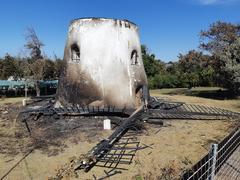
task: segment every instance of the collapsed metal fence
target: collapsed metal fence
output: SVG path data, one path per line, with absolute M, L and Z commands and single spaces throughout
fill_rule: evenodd
M 218 144 L 212 144 L 211 148 L 208 154 L 206 155 L 189 170 L 184 173 L 182 177 L 182 180 L 197 180 L 214 179 L 220 169 L 228 159 L 240 145 L 240 126 L 239 126 L 233 131 Z M 238 172 L 239 173 L 240 168 L 239 167 Z
M 211 119 L 234 119 L 239 117 L 239 113 L 212 107 L 208 107 L 199 105 L 191 105 L 179 102 L 168 102 L 161 99 L 151 97 L 147 108 L 143 105 L 136 110 L 132 109 L 109 107 L 103 107 L 83 106 L 77 105 L 57 108 L 53 106 L 52 102 L 48 102 L 43 106 L 37 109 L 27 109 L 21 112 L 19 118 L 25 123 L 29 133 L 33 132 L 28 125 L 28 120 L 33 120 L 37 122 L 41 116 L 47 116 L 52 117 L 54 121 L 60 119 L 70 116 L 84 116 L 88 117 L 95 116 L 102 116 L 115 117 L 111 119 L 113 123 L 119 125 L 113 133 L 108 138 L 101 141 L 85 155 L 72 161 L 64 168 L 60 168 L 57 173 L 57 177 L 62 177 L 65 173 L 83 169 L 88 172 L 93 166 L 99 166 L 113 169 L 106 173 L 107 177 L 119 172 L 117 166 L 121 164 L 130 164 L 135 153 L 134 152 L 145 147 L 139 147 L 139 142 L 135 141 L 131 142 L 130 139 L 124 142 L 120 141 L 129 130 L 141 130 L 141 124 L 144 122 L 155 124 L 167 119 L 205 119 L 203 120 Z M 240 136 L 239 127 L 221 142 L 221 143 L 213 145 L 209 154 L 208 154 L 191 169 L 184 174 L 182 179 L 186 180 L 203 179 L 213 179 L 214 176 L 224 164 L 239 145 Z

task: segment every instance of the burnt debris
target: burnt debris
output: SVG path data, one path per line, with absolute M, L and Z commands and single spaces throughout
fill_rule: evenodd
M 37 109 L 28 109 L 21 112 L 19 117 L 25 124 L 29 132 L 31 133 L 31 128 L 27 123 L 32 120 L 37 121 L 42 117 L 54 117 L 55 121 L 71 117 L 84 117 L 93 118 L 93 122 L 95 117 L 108 117 L 116 126 L 115 131 L 107 138 L 101 141 L 86 154 L 70 162 L 70 165 L 67 166 L 68 171 L 64 168 L 59 170 L 57 176 L 60 177 L 67 172 L 74 172 L 81 169 L 87 172 L 95 165 L 100 167 L 111 168 L 110 175 L 112 174 L 114 170 L 118 169 L 118 165 L 122 163 L 129 164 L 131 163 L 136 151 L 142 149 L 139 145 L 139 142 L 135 142 L 129 139 L 124 139 L 127 132 L 138 132 L 144 123 L 159 124 L 163 124 L 165 120 L 177 119 L 204 120 L 233 119 L 239 117 L 240 113 L 233 112 L 218 108 L 187 104 L 179 102 L 169 102 L 156 97 L 151 97 L 147 105 L 142 104 L 137 110 L 129 109 L 125 108 L 107 107 L 79 106 L 62 107 L 56 108 L 52 104 L 47 104 L 44 106 Z M 85 121 L 83 119 L 79 119 L 79 121 Z M 129 145 L 134 145 L 134 147 L 129 147 Z M 128 160 L 125 159 L 129 156 Z

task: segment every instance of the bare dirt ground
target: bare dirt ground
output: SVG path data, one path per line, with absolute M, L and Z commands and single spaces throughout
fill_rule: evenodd
M 28 179 L 46 179 L 51 176 L 55 175 L 55 170 L 67 162 L 73 156 L 78 156 L 87 153 L 97 142 L 111 134 L 112 131 L 103 131 L 102 128 L 101 120 L 97 120 L 97 128 L 84 129 L 83 127 L 75 128 L 71 127 L 77 127 L 74 120 L 69 119 L 69 121 L 55 123 L 50 120 L 49 127 L 44 125 L 44 122 L 34 123 L 30 127 L 38 126 L 39 128 L 33 129 L 36 138 L 30 138 L 26 132 L 26 128 L 16 121 L 16 115 L 20 108 L 20 103 L 13 102 L 15 104 L 0 104 L 1 113 L 0 118 L 0 178 L 13 168 L 12 171 L 4 178 L 17 180 Z M 232 121 L 219 121 L 175 120 L 173 121 L 166 121 L 162 127 L 154 125 L 146 125 L 147 131 L 138 136 L 138 140 L 143 144 L 154 144 L 149 148 L 139 150 L 134 158 L 133 163 L 124 167 L 129 169 L 113 176 L 109 179 L 179 179 L 180 175 L 185 169 L 190 167 L 202 157 L 209 149 L 210 144 L 214 142 L 218 142 L 234 128 L 236 122 Z M 211 100 L 203 98 L 193 97 L 189 97 L 182 95 L 161 95 L 172 100 L 218 107 L 240 112 L 240 100 Z M 94 179 L 93 174 L 98 177 L 104 176 L 104 169 L 99 167 L 94 167 L 89 173 L 79 172 L 79 179 Z M 68 128 L 62 129 L 62 123 L 69 123 Z M 153 95 L 160 95 L 157 91 L 153 91 Z M 27 155 L 20 163 L 19 161 L 26 155 Z M 45 134 L 41 132 L 50 132 Z M 74 177 L 69 178 L 74 180 Z

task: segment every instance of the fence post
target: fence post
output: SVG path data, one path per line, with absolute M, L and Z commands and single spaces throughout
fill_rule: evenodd
M 25 98 L 27 98 L 27 93 L 28 89 L 26 85 L 24 90 L 25 92 Z
M 214 180 L 215 172 L 216 160 L 217 156 L 218 144 L 212 144 L 211 149 L 211 155 L 213 159 L 212 160 L 212 165 L 210 169 L 210 173 L 209 180 Z

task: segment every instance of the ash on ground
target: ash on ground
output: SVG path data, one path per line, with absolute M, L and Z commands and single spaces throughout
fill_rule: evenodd
M 1 105 L 0 110 L 0 138 L 1 144 L 0 149 L 0 153 L 8 155 L 13 156 L 18 154 L 27 152 L 32 149 L 36 150 L 37 149 L 41 151 L 49 156 L 56 155 L 61 152 L 63 152 L 65 148 L 67 148 L 66 142 L 69 141 L 76 144 L 81 141 L 93 142 L 101 140 L 106 136 L 106 132 L 101 130 L 103 130 L 103 120 L 108 118 L 106 117 L 85 117 L 81 116 L 77 117 L 64 117 L 46 116 L 42 116 L 36 120 L 29 120 L 28 124 L 31 134 L 29 134 L 25 125 L 22 121 L 22 119 L 18 117 L 19 112 L 25 109 L 21 105 L 20 103 L 14 105 L 12 104 Z M 27 109 L 43 107 L 47 105 L 48 101 L 42 101 L 40 102 L 34 103 L 26 107 Z

